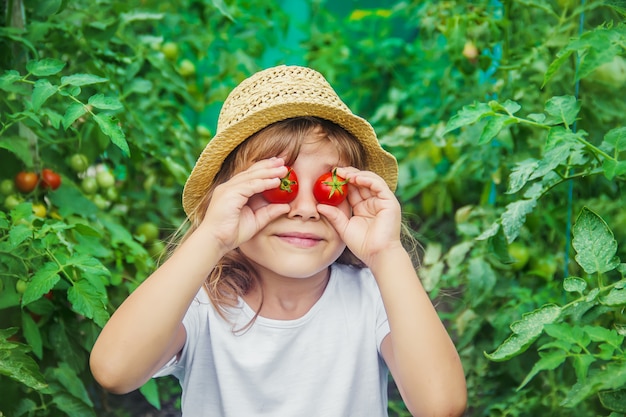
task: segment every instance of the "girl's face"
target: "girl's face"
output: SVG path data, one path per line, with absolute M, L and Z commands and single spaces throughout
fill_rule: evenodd
M 344 251 L 345 245 L 329 222 L 317 212 L 317 200 L 313 196 L 313 187 L 317 178 L 335 167 L 345 165 L 345 162 L 340 160 L 336 147 L 328 140 L 312 130 L 303 142 L 295 162 L 291 164 L 298 178 L 299 190 L 295 199 L 290 204 L 290 212 L 272 222 L 250 240 L 240 246 L 240 250 L 256 266 L 261 277 L 271 274 L 291 278 L 310 278 L 327 274 L 327 269 Z M 258 193 L 247 202 L 253 210 L 268 204 L 270 204 Z M 337 207 L 349 216 L 351 209 L 348 202 L 345 200 Z

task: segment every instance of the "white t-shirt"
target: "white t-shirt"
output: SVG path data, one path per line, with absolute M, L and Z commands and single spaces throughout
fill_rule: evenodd
M 240 329 L 254 316 L 254 311 L 241 300 L 239 309 L 234 309 L 230 323 L 224 321 L 213 308 L 205 292 L 201 290 L 189 309 L 183 321 L 187 334 L 187 339 L 179 361 L 172 360 L 154 376 L 175 375 L 182 385 L 182 410 L 185 417 L 248 417 L 265 416 L 376 417 L 387 416 L 387 389 L 388 371 L 380 354 L 380 344 L 390 330 L 378 287 L 369 269 L 361 269 L 335 264 L 332 268 L 329 282 L 321 298 L 303 317 L 295 320 L 276 320 L 258 317 L 248 331 L 233 334 L 233 328 Z

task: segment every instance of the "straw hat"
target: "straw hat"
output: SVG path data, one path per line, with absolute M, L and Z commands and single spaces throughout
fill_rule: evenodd
M 304 67 L 283 65 L 260 71 L 242 82 L 230 93 L 223 105 L 218 120 L 216 134 L 207 145 L 196 162 L 183 190 L 183 207 L 188 216 L 192 215 L 203 198 L 226 157 L 241 143 L 253 134 L 278 121 L 301 116 L 313 116 L 331 121 L 347 130 L 360 141 L 366 153 L 367 168 L 381 176 L 394 192 L 397 184 L 398 168 L 395 157 L 381 148 L 373 128 L 366 120 L 353 114 L 321 74 L 314 70 Z

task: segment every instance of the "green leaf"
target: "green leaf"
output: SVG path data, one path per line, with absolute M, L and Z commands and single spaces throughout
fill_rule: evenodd
M 105 82 L 109 79 L 90 74 L 74 74 L 69 76 L 65 76 L 61 78 L 62 87 L 67 85 L 78 86 L 90 85 Z
M 518 391 L 526 385 L 540 372 L 546 370 L 553 370 L 555 369 L 564 363 L 567 357 L 567 353 L 563 351 L 557 350 L 558 351 L 543 352 L 539 352 L 540 359 L 533 367 L 522 382 L 517 388 Z
M 89 318 L 93 319 L 96 324 L 103 327 L 109 317 L 106 307 L 106 293 L 92 284 L 88 279 L 81 279 L 73 283 L 73 285 L 68 291 L 68 300 L 72 305 L 75 311 Z
M 626 413 L 626 389 L 622 389 L 620 390 L 602 391 L 598 393 L 599 400 L 604 407 L 612 411 L 623 413 Z
M 563 283 L 563 287 L 565 291 L 570 292 L 576 292 L 582 295 L 584 291 L 587 287 L 587 282 L 581 278 L 577 277 L 566 277 Z
M 31 228 L 24 224 L 18 224 L 10 229 L 8 242 L 14 249 L 18 246 L 23 242 L 28 239 L 32 237 L 33 232 Z
M 503 342 L 493 353 L 489 354 L 485 352 L 485 356 L 492 361 L 505 361 L 524 352 L 541 334 L 545 324 L 553 323 L 560 317 L 561 307 L 553 304 L 549 304 L 544 306 L 529 313 L 523 314 L 522 319 L 511 324 L 512 335 Z
M 532 174 L 528 180 L 531 180 L 543 177 L 560 165 L 565 163 L 570 156 L 570 151 L 573 144 L 566 142 L 564 143 L 560 143 L 545 153 L 542 159 L 538 162 L 536 170 Z
M 601 298 L 601 303 L 605 305 L 612 306 L 626 306 L 626 288 L 620 287 L 613 287 L 607 295 Z
M 229 11 L 227 6 L 224 0 L 210 0 L 213 5 L 217 8 L 222 15 L 226 17 L 233 22 L 235 22 L 235 20 L 232 15 Z
M 25 338 L 32 350 L 35 355 L 41 360 L 43 356 L 43 343 L 41 333 L 37 324 L 29 312 L 22 310 L 21 314 L 22 322 L 22 331 Z
M 86 274 L 86 276 L 93 277 L 107 277 L 110 275 L 110 271 L 97 259 L 91 256 L 84 254 L 75 254 L 64 263 L 65 266 L 75 266 Z M 105 291 L 103 286 L 100 290 Z M 99 281 L 95 281 L 96 283 Z
M 53 368 L 49 373 L 49 377 L 53 378 L 57 381 L 74 397 L 82 401 L 83 403 L 93 407 L 93 404 L 82 381 L 73 369 L 67 363 L 61 363 L 58 368 Z
M 489 105 L 485 103 L 473 103 L 473 104 L 464 106 L 460 111 L 449 120 L 443 133 L 444 134 L 464 126 L 474 124 L 486 116 L 493 115 L 495 114 Z
M 570 49 L 563 49 L 556 54 L 557 58 L 549 65 L 547 70 L 544 76 L 544 79 L 542 85 L 542 89 L 546 85 L 551 78 L 556 74 L 561 66 L 566 62 L 567 62 L 570 56 L 574 51 Z
M 563 406 L 573 408 L 590 396 L 600 391 L 619 389 L 626 385 L 626 362 L 612 362 L 605 365 L 591 374 L 585 380 L 580 380 L 569 390 L 567 395 L 562 404 Z
M 117 98 L 113 97 L 107 97 L 102 94 L 95 94 L 89 98 L 88 103 L 89 104 L 96 108 L 104 110 L 117 110 L 123 108 L 122 104 Z
M 604 328 L 605 327 L 586 325 L 583 329 L 589 336 L 592 341 L 597 342 L 605 342 L 614 347 L 620 348 L 624 340 L 624 336 L 619 334 L 615 330 Z
M 46 58 L 41 60 L 35 61 L 29 61 L 26 66 L 26 69 L 32 74 L 39 77 L 44 77 L 56 74 L 58 73 L 65 67 L 66 63 L 62 61 L 55 59 L 50 58 Z
M 3 73 L 0 77 L 0 89 L 8 92 L 13 91 L 12 87 L 15 82 L 22 79 L 20 73 L 14 70 L 8 70 Z
M 104 134 L 110 138 L 112 143 L 116 145 L 123 153 L 126 157 L 130 155 L 130 150 L 123 131 L 116 121 L 112 117 L 105 115 L 98 114 L 93 116 L 95 120 Z
M 573 96 L 556 96 L 551 98 L 546 102 L 545 111 L 548 115 L 545 124 L 559 124 L 563 123 L 567 126 L 571 126 L 574 122 L 581 107 L 581 103 Z
M 537 199 L 525 199 L 523 200 L 519 200 L 511 203 L 506 206 L 506 210 L 501 217 L 501 222 L 504 233 L 509 243 L 515 240 L 519 234 L 519 232 L 525 221 L 526 215 L 532 212 L 537 203 Z
M 0 137 L 0 148 L 4 148 L 11 152 L 19 159 L 23 162 L 25 166 L 29 167 L 33 166 L 33 158 L 32 153 L 30 150 L 30 146 L 27 139 L 23 137 L 19 136 L 7 136 Z
M 509 184 L 506 193 L 511 194 L 515 193 L 524 187 L 527 182 L 537 167 L 538 165 L 538 160 L 531 158 L 518 162 L 513 168 L 509 177 Z
M 58 87 L 51 84 L 48 80 L 43 79 L 35 82 L 31 100 L 32 100 L 33 111 L 38 111 L 48 98 L 49 98 L 53 95 L 58 91 Z
M 573 356 L 572 366 L 573 365 L 576 376 L 579 381 L 586 380 L 591 364 L 597 361 L 598 359 L 597 357 L 591 354 L 577 354 Z
M 578 217 L 572 229 L 573 238 L 572 245 L 577 253 L 575 258 L 579 265 L 589 274 L 608 272 L 616 268 L 619 264 L 619 259 L 616 255 L 617 249 L 617 243 L 612 232 L 604 220 L 599 216 L 588 208 L 584 207 Z
M 608 143 L 613 147 L 616 154 L 626 150 L 626 126 L 622 127 L 615 128 L 606 133 L 604 137 L 604 142 Z
M 484 127 L 478 142 L 479 145 L 485 144 L 489 142 L 498 135 L 503 128 L 511 124 L 517 123 L 516 119 L 508 116 L 498 114 L 488 119 Z
M 75 121 L 86 113 L 88 109 L 81 103 L 71 103 L 67 108 L 65 113 L 63 117 L 63 122 L 62 122 L 64 129 L 68 129 Z
M 33 358 L 27 354 L 30 350 L 27 345 L 6 340 L 18 330 L 16 328 L 0 329 L 0 375 L 4 375 L 35 390 L 41 390 L 46 388 L 47 384 L 43 376 L 40 372 L 37 364 Z
M 467 290 L 471 301 L 470 305 L 475 306 L 479 305 L 486 298 L 492 296 L 492 291 L 496 284 L 497 280 L 496 274 L 488 262 L 481 258 L 474 257 L 469 260 L 467 273 L 468 279 L 468 285 Z
M 618 161 L 610 159 L 604 159 L 602 166 L 603 172 L 605 176 L 609 180 L 613 180 L 616 176 L 620 176 L 626 174 L 626 161 Z
M 158 385 L 155 379 L 149 379 L 145 384 L 141 386 L 139 390 L 146 400 L 153 406 L 160 411 L 161 407 L 160 396 L 159 394 Z
M 50 394 L 53 402 L 65 415 L 69 416 L 92 417 L 96 417 L 93 407 L 85 403 L 79 399 L 68 393 L 63 391 L 55 391 Z
M 33 276 L 22 298 L 22 307 L 32 302 L 41 298 L 45 294 L 49 292 L 60 279 L 59 272 L 59 268 L 57 264 L 53 262 L 48 262 L 39 268 Z
M 544 325 L 544 329 L 547 334 L 555 339 L 567 342 L 573 345 L 584 346 L 584 347 L 588 346 L 591 340 L 581 327 L 564 323 L 552 323 Z

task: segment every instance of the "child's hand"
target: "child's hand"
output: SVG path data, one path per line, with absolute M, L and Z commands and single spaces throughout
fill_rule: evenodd
M 277 157 L 257 162 L 247 169 L 235 175 L 226 182 L 216 187 L 199 229 L 211 235 L 221 247 L 225 253 L 237 247 L 248 240 L 269 223 L 289 210 L 289 204 L 270 204 L 253 210 L 247 203 L 251 196 L 279 186 L 281 178 L 287 174 L 287 170 L 282 159 Z
M 355 168 L 337 168 L 337 174 L 349 180 L 348 195 L 348 201 L 352 208 L 352 216 L 348 217 L 335 207 L 319 204 L 318 211 L 328 219 L 351 251 L 367 265 L 371 267 L 378 254 L 393 247 L 400 246 L 401 211 L 399 202 L 382 178 L 372 172 L 359 170 Z

